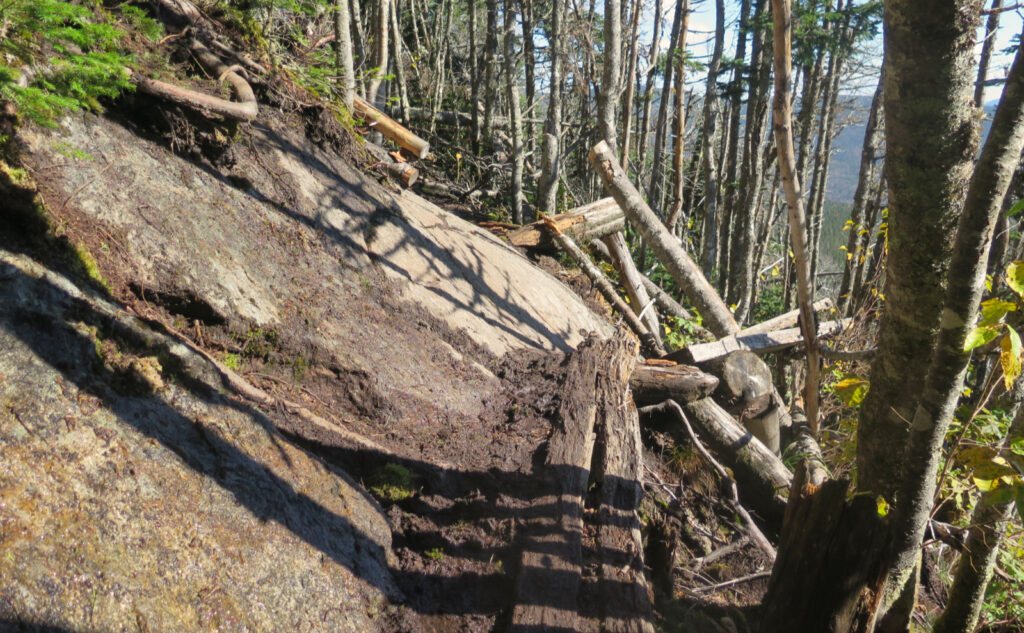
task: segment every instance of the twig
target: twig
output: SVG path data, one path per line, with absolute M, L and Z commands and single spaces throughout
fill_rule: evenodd
M 819 349 L 822 355 L 829 360 L 850 361 L 864 361 L 873 359 L 877 352 L 877 348 L 872 348 L 861 350 L 836 350 L 829 347 L 824 343 L 819 343 Z
M 745 508 L 740 504 L 736 482 L 725 469 L 707 450 L 698 438 L 682 408 L 673 400 L 667 400 L 668 406 L 675 412 L 684 425 L 694 445 L 711 466 L 716 470 L 721 478 L 728 484 L 730 493 L 732 509 L 738 513 L 745 522 L 747 531 L 752 540 L 774 561 L 776 557 L 776 552 L 775 548 L 755 523 Z
M 73 191 L 63 202 L 57 212 L 64 210 L 69 202 L 78 194 L 97 180 L 116 163 L 110 162 L 102 170 L 93 177 Z
M 750 539 L 748 536 L 743 536 L 734 542 L 719 548 L 702 557 L 696 558 L 691 561 L 691 564 L 695 564 L 698 569 L 714 561 L 729 555 L 741 549 L 749 543 Z
M 709 593 L 740 584 L 771 576 L 771 570 L 758 572 L 705 587 L 701 587 L 692 589 L 693 593 Z

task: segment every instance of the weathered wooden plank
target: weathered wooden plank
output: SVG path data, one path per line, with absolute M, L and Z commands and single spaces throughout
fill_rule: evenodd
M 760 355 L 794 347 L 803 343 L 803 337 L 799 328 L 788 328 L 772 332 L 747 334 L 743 331 L 733 336 L 728 336 L 712 342 L 693 345 L 667 355 L 664 359 L 689 364 L 701 364 L 715 360 L 737 351 L 750 351 Z M 851 323 L 852 318 L 820 323 L 818 327 L 818 339 L 827 338 L 840 332 Z
M 744 329 L 740 334 L 746 335 L 771 332 L 796 326 L 798 322 L 799 310 L 795 309 Z M 830 310 L 834 307 L 833 300 L 826 298 L 815 302 L 812 306 L 813 310 L 818 313 Z

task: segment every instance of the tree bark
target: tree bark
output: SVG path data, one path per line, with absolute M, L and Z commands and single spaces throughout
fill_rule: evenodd
M 604 56 L 600 90 L 598 94 L 598 136 L 608 142 L 613 151 L 618 157 L 618 136 L 616 132 L 616 107 L 619 97 L 621 46 L 621 11 L 620 0 L 604 0 L 603 32 L 604 40 L 603 44 Z
M 638 130 L 638 165 L 635 171 L 638 177 L 638 181 L 642 180 L 647 160 L 646 154 L 648 147 L 650 127 L 650 117 L 654 86 L 655 70 L 660 50 L 661 40 L 663 0 L 655 0 L 652 40 L 647 60 L 647 65 L 641 121 Z
M 627 71 L 624 81 L 624 93 L 622 97 L 621 112 L 621 129 L 619 146 L 621 154 L 620 158 L 624 169 L 628 174 L 629 153 L 632 137 L 632 125 L 633 101 L 635 90 L 635 79 L 639 50 L 639 24 L 644 4 L 643 0 L 632 0 L 633 11 L 630 23 L 629 60 Z
M 683 209 L 684 183 L 684 163 L 683 156 L 686 125 L 685 92 L 685 61 L 686 39 L 689 21 L 689 0 L 677 0 L 681 6 L 682 21 L 679 31 L 679 41 L 670 62 L 676 64 L 675 79 L 673 129 L 672 192 L 672 204 L 666 218 L 666 227 L 674 234 Z
M 988 136 L 970 182 L 956 234 L 937 340 L 926 377 L 910 427 L 893 517 L 894 543 L 888 586 L 897 592 L 916 563 L 919 547 L 932 507 L 936 484 L 935 475 L 943 441 L 961 392 L 970 354 L 964 351 L 964 342 L 975 321 L 985 285 L 988 256 L 995 225 L 1008 187 L 1024 144 L 1024 53 L 1018 50 Z M 964 3 L 965 15 L 977 17 L 976 3 Z M 971 26 L 971 21 L 966 19 L 963 26 Z
M 807 249 L 808 232 L 793 147 L 791 94 L 792 90 L 791 55 L 791 9 L 789 0 L 772 0 L 774 32 L 775 93 L 773 106 L 774 128 L 780 172 L 787 198 L 792 252 L 798 280 L 798 298 L 800 313 L 800 325 L 806 342 L 807 354 L 807 374 L 805 380 L 804 400 L 807 417 L 813 433 L 818 434 L 818 391 L 819 371 L 816 323 L 812 305 L 813 300 Z
M 379 96 L 379 90 L 387 71 L 388 59 L 388 48 L 389 16 L 393 0 L 378 0 L 375 8 L 374 17 L 373 54 L 372 65 L 367 90 L 366 100 L 376 107 L 380 107 Z
M 498 91 L 497 84 L 498 66 L 497 53 L 498 45 L 497 0 L 485 0 L 487 12 L 487 24 L 486 28 L 484 58 L 484 113 L 482 134 L 483 148 L 484 154 L 492 154 L 494 150 L 494 127 L 495 105 Z
M 642 276 L 637 269 L 621 231 L 617 231 L 601 238 L 610 253 L 614 265 L 619 275 L 620 283 L 625 289 L 633 310 L 642 321 L 648 331 L 657 342 L 659 346 L 663 346 L 660 334 L 659 318 L 654 307 L 649 305 L 651 299 L 641 281 Z
M 703 255 L 703 271 L 708 280 L 712 278 L 716 261 L 716 247 L 719 242 L 717 227 L 718 223 L 717 213 L 719 192 L 715 151 L 716 110 L 715 103 L 717 98 L 716 87 L 723 50 L 725 31 L 724 25 L 725 13 L 724 0 L 716 0 L 716 16 L 715 39 L 711 60 L 709 61 L 703 110 L 702 147 L 704 158 L 705 211 L 704 216 L 705 251 Z M 725 271 L 718 271 L 720 281 Z
M 353 109 L 353 100 L 355 92 L 355 81 L 351 34 L 351 23 L 348 0 L 337 0 L 334 19 L 335 50 L 336 54 L 335 64 L 340 77 L 340 90 L 343 103 L 350 113 Z
M 1002 0 L 992 0 L 991 8 L 986 21 L 985 35 L 979 60 L 977 78 L 975 85 L 974 102 L 975 107 L 980 108 L 984 106 L 984 91 L 993 49 L 996 43 L 996 35 L 999 25 L 1002 4 Z
M 561 165 L 560 160 L 560 140 L 562 97 L 562 25 L 562 3 L 556 2 L 551 5 L 551 16 L 547 30 L 551 68 L 546 120 L 543 137 L 542 166 L 538 191 L 538 210 L 549 215 L 555 211 Z
M 512 171 L 510 179 L 510 194 L 513 223 L 523 224 L 523 204 L 524 198 L 523 189 L 524 145 L 522 135 L 522 120 L 515 49 L 515 14 L 511 0 L 505 0 L 504 13 L 505 36 L 504 49 L 507 99 L 509 103 L 512 139 Z
M 900 459 L 893 459 L 893 447 L 904 446 L 924 379 L 923 371 L 907 372 L 907 367 L 928 368 L 942 311 L 945 282 L 952 246 L 949 236 L 953 233 L 966 193 L 977 145 L 976 120 L 972 104 L 974 23 L 978 20 L 975 0 L 945 0 L 923 4 L 912 0 L 891 0 L 885 4 L 885 46 L 884 101 L 888 195 L 888 249 L 884 290 L 885 299 L 878 337 L 878 351 L 869 376 L 871 388 L 861 406 L 858 428 L 857 489 L 882 495 L 891 501 L 902 475 Z

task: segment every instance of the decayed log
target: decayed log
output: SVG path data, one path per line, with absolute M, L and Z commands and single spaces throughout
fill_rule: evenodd
M 738 351 L 710 363 L 704 368 L 721 379 L 715 394 L 716 400 L 748 430 L 776 455 L 780 452 L 780 435 L 779 404 L 776 399 L 771 371 L 761 359 L 749 351 Z
M 800 409 L 794 409 L 792 416 L 792 431 L 794 438 L 786 448 L 786 457 L 796 462 L 800 461 L 805 462 L 808 483 L 815 486 L 821 486 L 828 477 L 828 471 L 820 448 L 807 422 L 806 416 Z
M 628 410 L 627 380 L 636 354 L 635 342 L 628 336 L 618 336 L 603 341 L 593 336 L 582 343 L 570 359 L 558 413 L 558 424 L 549 442 L 544 468 L 544 489 L 524 515 L 530 517 L 525 526 L 526 536 L 516 586 L 511 631 L 567 631 L 596 630 L 596 622 L 579 612 L 582 563 L 583 509 L 598 423 L 615 425 L 622 415 L 622 406 Z M 626 596 L 633 595 L 629 587 L 639 579 L 631 574 L 630 581 L 618 583 Z M 632 619 L 650 612 L 648 608 L 615 615 Z M 608 463 L 604 471 L 623 472 L 620 467 Z M 638 565 L 640 579 L 643 567 L 642 561 L 631 563 L 631 569 Z
M 222 61 L 197 40 L 191 40 L 190 51 L 211 74 L 229 83 L 238 101 L 230 101 L 146 77 L 129 71 L 132 80 L 140 91 L 197 110 L 246 121 L 254 120 L 258 115 L 258 105 L 251 87 L 245 79 L 235 72 L 236 67 L 227 68 Z
M 703 364 L 724 357 L 733 352 L 744 350 L 760 354 L 764 354 L 794 347 L 803 343 L 803 338 L 800 328 L 790 328 L 774 332 L 747 334 L 743 332 L 708 343 L 696 344 L 667 355 L 664 359 L 689 364 Z M 818 339 L 827 338 L 840 332 L 851 323 L 851 318 L 821 323 L 818 327 Z
M 742 330 L 740 335 L 744 335 L 764 333 L 795 327 L 798 323 L 799 309 L 796 309 L 756 324 Z M 814 303 L 812 307 L 815 312 L 823 312 L 833 308 L 834 304 L 831 299 L 825 298 Z
M 798 631 L 831 631 L 868 632 L 874 629 L 874 607 L 883 582 L 884 572 L 881 559 L 886 551 L 887 529 L 885 521 L 878 514 L 874 499 L 868 495 L 860 495 L 847 502 L 846 493 L 849 482 L 836 480 L 826 482 L 820 487 L 810 484 L 806 467 L 800 464 L 794 477 L 783 524 L 782 536 L 767 593 L 762 601 L 760 633 L 776 633 Z
M 670 399 L 683 403 L 707 397 L 715 390 L 719 383 L 719 379 L 696 368 L 684 365 L 647 364 L 642 362 L 636 364 L 629 382 L 637 407 L 660 403 Z
M 579 207 L 563 214 L 550 216 L 550 220 L 562 231 L 576 240 L 588 240 L 620 231 L 624 228 L 624 215 L 613 198 L 605 198 Z M 509 240 L 514 245 L 522 247 L 551 247 L 551 242 L 543 221 L 537 221 L 509 234 Z
M 641 527 L 637 512 L 644 492 L 640 483 L 642 446 L 637 410 L 631 401 L 626 382 L 632 388 L 633 380 L 626 372 L 633 370 L 626 358 L 611 366 L 604 376 L 599 372 L 595 398 L 599 410 L 604 412 L 600 433 L 604 448 L 600 475 L 601 505 L 598 512 L 598 541 L 601 572 L 599 587 L 602 609 L 602 630 L 611 633 L 654 633 L 650 588 L 645 573 Z
M 357 94 L 354 98 L 354 114 L 358 117 L 362 118 L 369 122 L 373 128 L 417 157 L 423 159 L 427 157 L 430 147 L 428 142 L 417 136 L 409 130 L 379 110 Z
M 389 177 L 400 183 L 406 188 L 412 187 L 419 178 L 419 171 L 414 167 L 408 163 L 385 163 L 385 169 Z

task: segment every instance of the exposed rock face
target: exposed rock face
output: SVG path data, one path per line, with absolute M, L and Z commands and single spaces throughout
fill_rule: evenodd
M 376 504 L 345 476 L 282 437 L 260 412 L 218 393 L 210 367 L 176 340 L 148 329 L 112 304 L 92 296 L 25 257 L 0 252 L 0 480 L 0 629 L 33 623 L 59 627 L 72 631 L 374 631 L 383 628 L 382 607 L 397 597 L 388 568 L 390 528 Z

